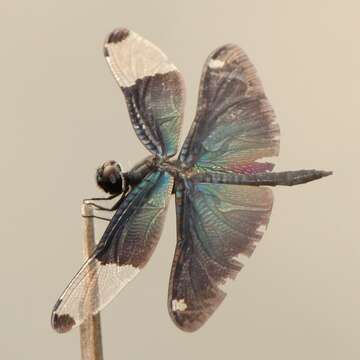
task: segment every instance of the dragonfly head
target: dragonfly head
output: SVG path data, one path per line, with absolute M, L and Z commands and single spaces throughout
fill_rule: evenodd
M 113 194 L 120 193 L 124 192 L 126 185 L 125 179 L 124 175 L 120 166 L 117 162 L 111 160 L 104 163 L 97 169 L 96 174 L 96 181 L 98 186 L 107 193 Z

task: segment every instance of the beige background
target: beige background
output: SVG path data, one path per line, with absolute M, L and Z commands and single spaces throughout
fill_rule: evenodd
M 282 145 L 277 170 L 315 168 L 335 170 L 335 176 L 303 186 L 275 189 L 275 204 L 269 228 L 261 245 L 236 281 L 228 298 L 211 320 L 196 334 L 181 333 L 172 323 L 166 309 L 167 284 L 175 241 L 175 216 L 172 202 L 164 234 L 155 255 L 144 272 L 102 313 L 105 359 L 328 359 L 359 359 L 360 240 L 359 235 L 359 92 L 360 86 L 359 1 L 166 1 L 17 1 L 0 3 L 1 99 L 0 113 L 1 129 L 1 234 L 0 359 L 79 359 L 79 339 L 77 329 L 62 337 L 50 329 L 50 311 L 59 293 L 81 264 L 81 229 L 80 206 L 82 198 L 101 194 L 94 183 L 94 170 L 104 160 L 115 158 L 128 168 L 146 154 L 131 128 L 123 98 L 108 70 L 102 55 L 102 43 L 106 34 L 118 25 L 126 26 L 145 36 L 163 49 L 184 74 L 187 85 L 187 107 L 183 136 L 187 132 L 194 114 L 201 67 L 208 53 L 223 43 L 234 42 L 243 46 L 258 69 L 268 95 L 277 113 L 282 133 Z M 98 226 L 99 236 L 105 225 Z

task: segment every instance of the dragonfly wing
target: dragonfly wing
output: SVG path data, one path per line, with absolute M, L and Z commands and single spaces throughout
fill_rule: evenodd
M 176 182 L 177 229 L 178 237 L 170 280 L 168 302 L 170 316 L 178 327 L 186 331 L 194 331 L 201 327 L 217 308 L 226 296 L 223 286 L 229 279 L 234 279 L 243 266 L 243 259 L 250 256 L 254 250 L 257 242 L 261 239 L 264 231 L 268 223 L 272 207 L 272 193 L 269 188 L 259 187 L 201 183 L 195 184 L 190 181 Z
M 197 112 L 194 121 L 180 153 L 180 159 L 186 167 L 194 167 L 200 171 L 252 173 L 271 171 L 274 166 L 270 163 L 257 162 L 259 159 L 278 155 L 279 147 L 279 129 L 271 106 L 265 94 L 259 78 L 254 67 L 242 49 L 235 45 L 230 44 L 221 47 L 214 51 L 208 58 L 204 67 L 201 79 Z
M 122 90 L 126 100 L 132 124 L 138 137 L 148 150 L 154 154 L 164 157 L 176 154 L 184 110 L 184 83 L 181 74 L 162 51 L 150 42 L 132 31 L 120 27 L 109 34 L 105 42 L 104 49 L 105 57 L 115 78 Z
M 85 263 L 62 294 L 55 306 L 52 315 L 52 326 L 59 332 L 69 331 L 72 327 L 80 325 L 89 315 L 95 314 L 105 307 L 119 292 L 128 282 L 132 280 L 147 263 L 157 244 L 161 233 L 169 197 L 172 191 L 173 179 L 168 173 L 156 171 L 151 173 L 135 188 L 129 194 L 117 210 L 93 254 Z

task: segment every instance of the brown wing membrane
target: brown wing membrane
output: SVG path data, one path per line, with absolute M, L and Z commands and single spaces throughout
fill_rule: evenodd
M 105 307 L 120 291 L 127 283 L 133 279 L 146 264 L 151 256 L 159 240 L 165 216 L 168 201 L 173 185 L 173 179 L 168 173 L 156 171 L 150 174 L 135 188 L 131 192 L 120 206 L 111 221 L 93 255 L 88 259 L 60 297 L 54 308 L 52 315 L 52 325 L 57 332 L 68 332 L 72 327 L 80 325 L 89 315 L 95 314 Z
M 228 279 L 234 279 L 242 267 L 241 256 L 249 257 L 254 250 L 257 242 L 261 239 L 264 230 L 268 223 L 272 207 L 272 191 L 267 188 L 218 184 L 193 183 L 188 181 L 176 183 L 177 230 L 178 234 L 177 244 L 172 269 L 169 288 L 168 307 L 170 315 L 177 326 L 186 331 L 194 331 L 201 327 L 213 313 L 223 300 L 226 294 L 222 288 Z
M 249 174 L 261 172 L 271 171 L 274 166 L 270 163 L 256 162 L 264 158 L 277 156 L 279 149 L 279 129 L 271 106 L 266 97 L 259 78 L 254 67 L 243 50 L 235 45 L 229 44 L 219 48 L 210 55 L 205 63 L 200 84 L 199 97 L 197 111 L 194 121 L 180 153 L 180 159 L 186 168 L 193 167 L 200 172 L 224 172 L 245 173 Z
M 176 155 L 183 115 L 184 103 L 184 83 L 181 74 L 162 51 L 150 42 L 132 31 L 122 28 L 114 30 L 107 38 L 104 47 L 104 54 L 112 72 L 122 90 L 126 100 L 132 124 L 137 135 L 146 148 L 155 155 L 166 157 Z

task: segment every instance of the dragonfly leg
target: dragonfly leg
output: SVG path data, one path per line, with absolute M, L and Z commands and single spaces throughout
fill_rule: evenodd
M 121 193 L 121 196 L 115 204 L 109 208 L 99 205 L 90 201 L 87 201 L 86 203 L 93 206 L 97 210 L 103 211 L 107 211 L 111 212 L 116 210 L 120 205 L 124 198 L 125 198 L 129 191 L 125 193 Z M 117 194 L 117 196 L 120 195 L 120 194 Z M 114 195 L 113 198 L 115 197 Z
M 95 215 L 87 216 L 89 215 L 82 215 L 83 218 L 94 218 L 107 221 L 110 221 L 111 219 L 103 217 L 102 217 Z
M 117 194 L 113 194 L 107 197 L 90 198 L 84 199 L 83 198 L 83 203 L 86 203 L 90 201 L 104 201 L 113 199 L 121 194 L 122 193 L 115 193 Z

